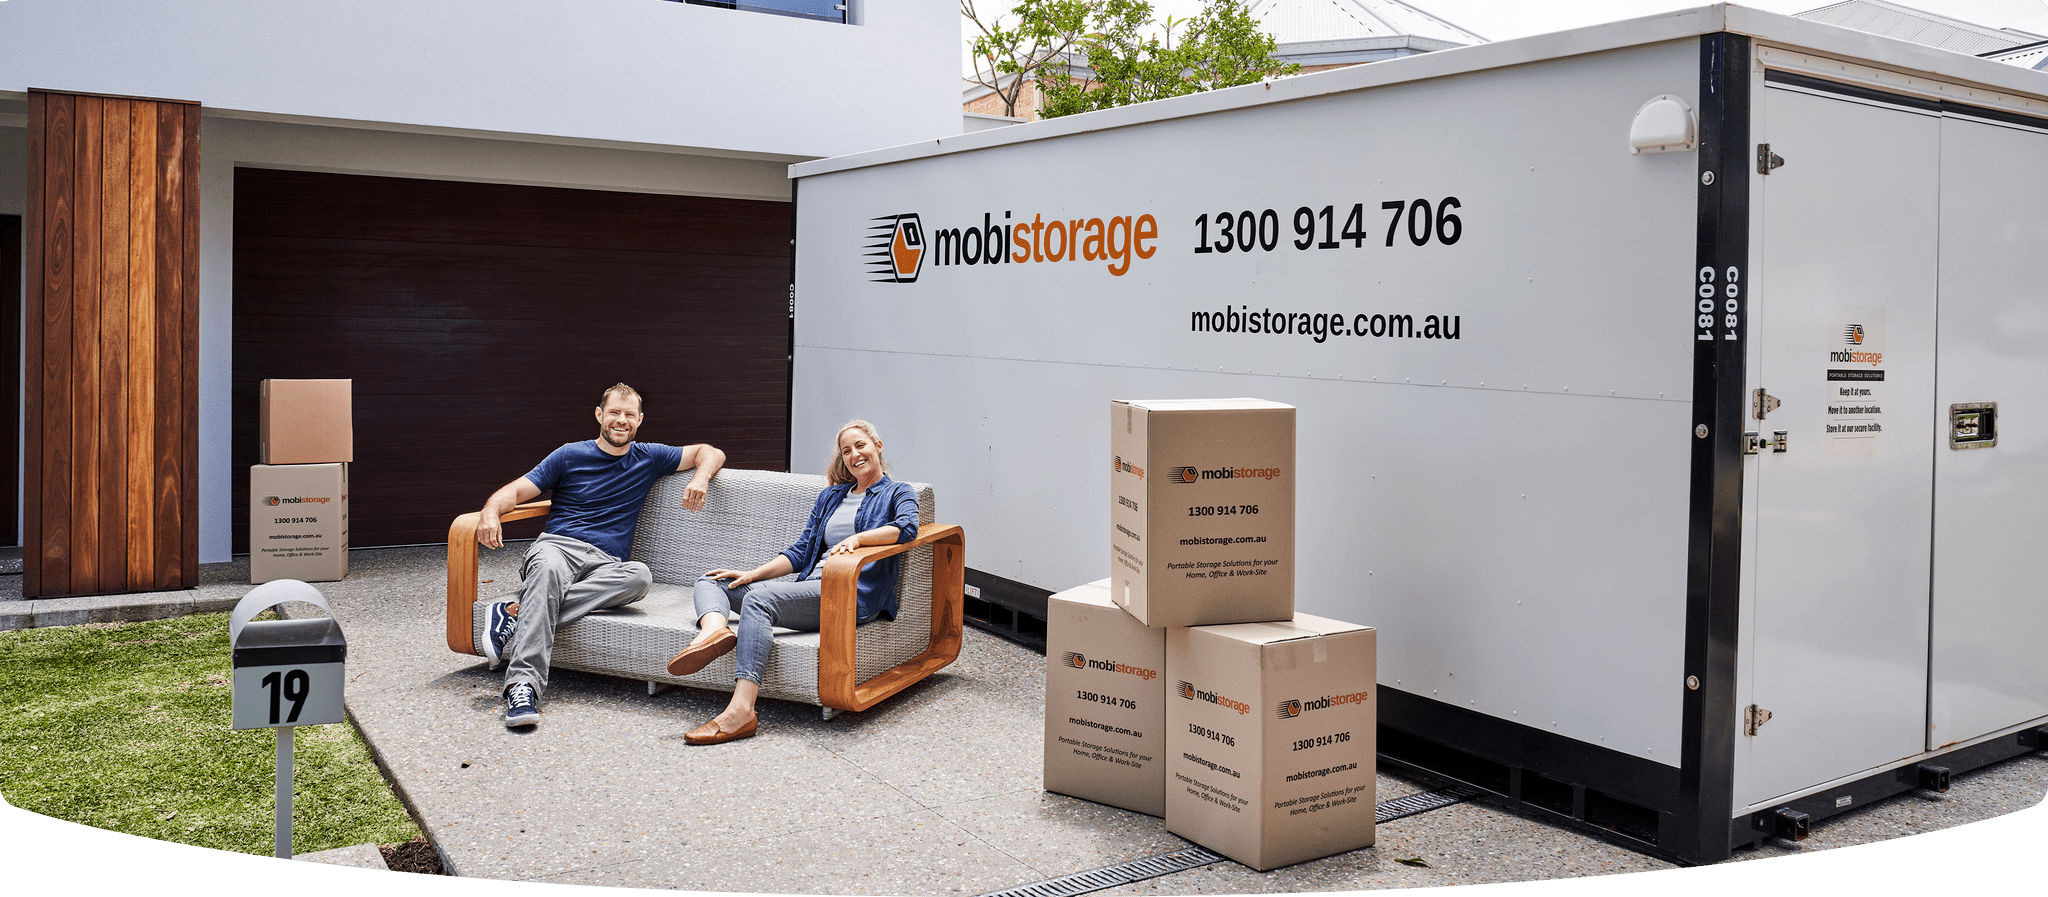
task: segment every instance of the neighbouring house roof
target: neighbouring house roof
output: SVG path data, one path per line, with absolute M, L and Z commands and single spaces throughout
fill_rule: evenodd
M 2011 29 L 1992 28 L 1881 0 L 1848 0 L 1796 14 L 1798 18 L 1835 25 L 1970 55 L 1987 55 L 2046 40 L 2047 36 Z
M 1252 0 L 1248 7 L 1251 13 L 1281 44 L 1402 36 L 1408 36 L 1457 45 L 1469 45 L 1487 42 L 1485 38 L 1399 0 Z
M 1986 58 L 2023 68 L 2027 68 L 2039 71 L 2048 71 L 2048 39 L 1997 52 L 1981 54 Z

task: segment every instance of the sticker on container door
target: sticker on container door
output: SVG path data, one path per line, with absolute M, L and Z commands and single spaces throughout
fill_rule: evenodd
M 1885 307 L 1846 306 L 1838 308 L 1827 335 L 1827 352 L 1825 408 L 1825 457 L 1830 459 L 1878 457 L 1882 452 L 1884 389 Z

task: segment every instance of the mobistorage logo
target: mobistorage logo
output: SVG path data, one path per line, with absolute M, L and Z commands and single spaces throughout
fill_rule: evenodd
M 1133 465 L 1125 461 L 1119 456 L 1113 456 L 1113 472 L 1122 472 L 1132 474 L 1143 480 L 1145 474 L 1144 469 Z
M 871 220 L 879 223 L 870 227 L 870 241 L 867 245 L 868 272 L 876 282 L 913 283 L 917 280 L 925 253 L 925 238 L 920 216 L 914 213 L 880 216 Z
M 1079 653 L 1067 652 L 1062 655 L 1062 665 L 1080 669 L 1093 669 L 1136 676 L 1148 682 L 1159 674 L 1156 670 L 1131 666 L 1120 662 L 1104 660 L 1089 660 Z
M 1279 702 L 1276 708 L 1276 715 L 1282 719 L 1295 718 L 1305 713 L 1348 704 L 1364 704 L 1369 696 L 1369 692 L 1361 692 L 1332 696 L 1328 695 L 1309 701 L 1294 699 Z
M 1047 220 L 1042 213 L 1034 213 L 1028 222 L 1005 210 L 999 221 L 993 212 L 984 212 L 979 223 L 970 220 L 965 227 L 940 227 L 927 232 L 918 214 L 906 213 L 876 217 L 865 245 L 868 271 L 874 282 L 915 283 L 928 254 L 930 266 L 941 267 L 1069 262 L 1101 262 L 1111 275 L 1120 277 L 1129 272 L 1135 261 L 1151 259 L 1158 251 L 1159 224 L 1151 214 Z
M 325 504 L 333 500 L 328 496 L 304 497 L 286 497 L 268 496 L 263 500 L 267 506 L 277 506 L 281 504 L 298 503 L 310 503 Z
M 1243 702 L 1212 692 L 1197 689 L 1187 680 L 1178 681 L 1177 692 L 1185 699 L 1203 701 L 1235 710 L 1241 715 L 1249 713 L 1249 706 Z
M 1171 468 L 1168 481 L 1184 484 L 1192 484 L 1202 480 L 1233 479 L 1248 479 L 1252 478 L 1272 480 L 1281 476 L 1283 471 L 1279 468 L 1263 468 L 1229 467 L 1214 469 L 1203 469 L 1195 467 L 1184 466 Z

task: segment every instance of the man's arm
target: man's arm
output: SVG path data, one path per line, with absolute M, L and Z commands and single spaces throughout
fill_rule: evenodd
M 709 444 L 694 444 L 681 448 L 681 459 L 676 471 L 695 468 L 695 474 L 685 490 L 682 506 L 694 512 L 701 509 L 709 481 L 721 468 L 726 459 L 725 453 Z
M 480 545 L 494 549 L 502 547 L 501 515 L 510 511 L 517 505 L 533 499 L 542 491 L 523 475 L 496 491 L 487 501 L 480 514 L 477 536 Z

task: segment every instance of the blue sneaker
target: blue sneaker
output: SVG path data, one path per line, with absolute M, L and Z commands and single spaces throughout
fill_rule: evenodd
M 515 683 L 505 690 L 506 709 L 504 716 L 504 724 L 509 728 L 535 725 L 539 718 L 536 695 L 532 686 L 526 683 Z
M 497 669 L 504 661 L 507 646 L 513 635 L 518 619 L 516 602 L 502 601 L 491 604 L 488 609 L 485 651 L 489 669 Z

